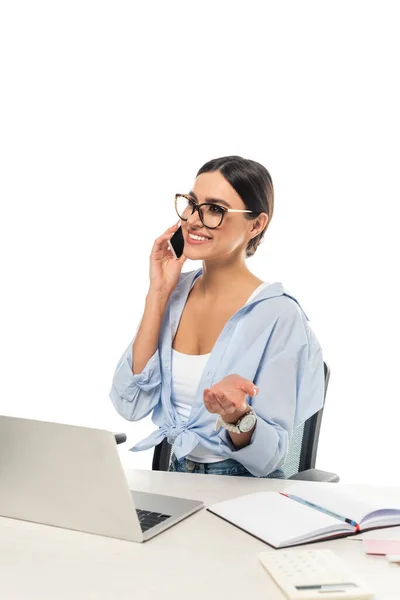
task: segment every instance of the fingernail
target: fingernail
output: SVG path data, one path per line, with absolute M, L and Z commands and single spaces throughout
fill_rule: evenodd
M 253 389 L 253 394 L 256 395 L 257 395 L 258 391 L 258 390 L 255 386 Z

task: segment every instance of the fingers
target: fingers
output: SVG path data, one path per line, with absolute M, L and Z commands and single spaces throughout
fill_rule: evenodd
M 213 394 L 208 390 L 204 390 L 203 398 L 206 409 L 211 413 L 220 413 L 221 407 L 217 401 L 216 400 Z
M 242 410 L 246 409 L 247 405 L 245 401 L 241 402 L 234 402 L 230 400 L 225 396 L 223 392 L 219 391 L 212 391 L 208 389 L 204 391 L 204 402 L 206 407 L 209 412 L 221 414 L 221 416 L 225 415 L 229 415 Z
M 235 409 L 231 410 L 231 403 L 229 403 L 225 400 L 224 400 L 222 396 L 214 392 L 210 392 L 213 398 L 214 402 L 217 407 L 217 412 L 223 416 L 224 415 L 234 412 L 234 410 Z
M 179 264 L 184 264 L 184 263 L 187 259 L 187 258 L 183 253 L 180 258 L 179 258 L 177 262 L 181 263 Z
M 236 387 L 250 396 L 254 396 L 258 394 L 259 390 L 258 386 L 254 385 L 251 381 L 243 381 L 245 382 L 238 383 Z
M 180 224 L 180 220 L 179 222 L 169 228 L 160 236 L 156 239 L 153 246 L 153 250 L 157 251 L 158 250 L 165 246 L 166 241 L 169 240 L 178 228 Z
M 231 414 L 241 410 L 245 409 L 247 405 L 244 399 L 242 400 L 238 399 L 236 400 L 232 400 L 228 399 L 222 391 L 218 390 L 214 392 L 216 398 L 225 414 Z
M 204 403 L 206 407 L 209 412 L 223 415 L 228 414 L 227 410 L 221 403 L 219 399 L 215 393 L 209 390 L 204 390 Z M 233 410 L 228 412 L 234 412 Z

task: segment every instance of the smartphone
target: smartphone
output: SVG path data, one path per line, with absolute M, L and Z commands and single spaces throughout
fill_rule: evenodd
M 177 260 L 182 256 L 184 247 L 184 239 L 181 225 L 179 227 L 170 239 L 169 242 L 169 247 L 172 253 Z

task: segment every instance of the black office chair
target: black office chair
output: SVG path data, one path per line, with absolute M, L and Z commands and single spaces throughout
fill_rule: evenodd
M 126 442 L 127 438 L 127 435 L 124 433 L 118 433 L 113 435 L 115 435 L 116 444 L 120 444 Z
M 283 467 L 284 474 L 286 479 L 294 479 L 324 482 L 339 482 L 339 476 L 333 473 L 328 472 L 315 469 L 316 456 L 324 406 L 319 411 L 312 416 L 304 423 L 296 428 L 293 433 Z M 165 438 L 162 442 L 155 447 L 153 455 L 152 470 L 168 471 L 171 457 L 172 447 Z M 330 369 L 324 361 L 324 373 L 325 377 L 324 396 L 324 405 L 325 403 L 330 374 Z

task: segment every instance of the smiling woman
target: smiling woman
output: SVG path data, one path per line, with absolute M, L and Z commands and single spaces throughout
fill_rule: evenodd
M 117 365 L 110 396 L 118 412 L 128 420 L 139 420 L 152 412 L 152 420 L 159 427 L 149 438 L 138 443 L 132 450 L 146 450 L 166 438 L 174 446 L 169 470 L 260 477 L 283 477 L 282 467 L 293 430 L 322 407 L 324 395 L 324 368 L 321 348 L 298 301 L 278 282 L 271 284 L 256 277 L 247 267 L 245 260 L 255 253 L 272 218 L 274 203 L 273 184 L 267 169 L 259 163 L 237 156 L 229 156 L 207 162 L 198 172 L 190 193 L 175 195 L 175 208 L 180 218 L 184 243 L 183 255 L 175 261 L 168 244 L 178 225 L 172 226 L 155 241 L 150 258 L 150 284 L 143 316 L 135 336 Z M 182 273 L 182 266 L 187 259 L 202 260 L 202 269 Z

